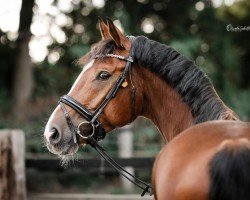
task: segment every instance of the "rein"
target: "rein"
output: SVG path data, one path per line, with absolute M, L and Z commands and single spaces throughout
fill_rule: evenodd
M 131 85 L 131 123 L 135 117 L 134 111 L 135 101 L 136 89 L 132 81 L 131 66 L 134 61 L 134 49 L 132 45 L 130 52 L 130 56 L 126 57 L 120 55 L 112 54 L 98 55 L 93 59 L 103 58 L 107 57 L 116 58 L 127 62 L 123 71 L 119 76 L 113 86 L 104 99 L 93 113 L 91 112 L 84 106 L 73 98 L 68 95 L 65 95 L 60 98 L 59 103 L 63 112 L 69 128 L 73 136 L 74 143 L 77 143 L 78 141 L 77 135 L 82 138 L 86 140 L 89 145 L 97 151 L 99 155 L 105 159 L 115 170 L 131 182 L 143 190 L 141 196 L 144 196 L 147 192 L 152 196 L 152 189 L 151 185 L 146 183 L 140 179 L 136 177 L 127 171 L 120 165 L 116 162 L 106 153 L 104 148 L 98 144 L 98 141 L 103 140 L 106 135 L 105 131 L 98 119 L 98 118 L 103 111 L 107 105 L 116 95 L 119 89 L 122 85 L 126 79 L 127 74 L 129 74 Z M 73 122 L 64 104 L 65 104 L 74 109 L 76 112 L 87 120 L 80 123 L 76 129 Z M 91 128 L 92 132 L 90 135 L 84 135 L 83 130 L 86 125 Z
M 91 137 L 87 139 L 89 145 L 95 149 L 101 157 L 105 159 L 117 172 L 131 182 L 138 187 L 144 191 L 141 194 L 141 196 L 143 196 L 147 193 L 149 193 L 150 197 L 152 194 L 152 189 L 151 185 L 143 181 L 132 174 L 126 170 L 119 164 L 115 161 L 108 155 L 103 147 L 92 137 Z M 136 180 L 133 180 L 134 179 Z

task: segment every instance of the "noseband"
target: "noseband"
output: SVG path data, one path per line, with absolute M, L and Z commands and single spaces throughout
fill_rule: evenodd
M 98 118 L 103 111 L 107 105 L 116 95 L 119 89 L 123 83 L 126 79 L 127 74 L 130 73 L 130 79 L 132 87 L 132 92 L 131 103 L 134 104 L 135 98 L 135 89 L 132 83 L 131 76 L 131 65 L 133 62 L 134 53 L 134 49 L 131 45 L 130 56 L 126 57 L 119 55 L 113 54 L 97 55 L 94 59 L 109 57 L 112 58 L 116 58 L 127 62 L 123 71 L 119 76 L 111 89 L 108 93 L 103 101 L 102 101 L 94 112 L 92 112 L 83 105 L 70 96 L 69 95 L 65 95 L 60 98 L 59 103 L 61 107 L 67 122 L 68 126 L 70 130 L 73 135 L 73 139 L 76 144 L 77 142 L 77 135 L 82 138 L 87 139 L 87 143 L 90 137 L 95 139 L 95 140 L 99 141 L 105 138 L 106 133 L 100 122 Z M 64 104 L 72 108 L 80 115 L 85 118 L 86 121 L 82 122 L 76 128 Z M 92 129 L 91 135 L 84 135 L 83 131 L 83 127 L 87 125 Z M 131 122 L 134 118 L 134 105 L 131 105 Z

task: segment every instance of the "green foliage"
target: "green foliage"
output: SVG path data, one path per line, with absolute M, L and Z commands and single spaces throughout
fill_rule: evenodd
M 188 37 L 180 40 L 176 40 L 172 41 L 169 45 L 174 48 L 178 51 L 183 54 L 190 59 L 192 59 L 193 61 L 194 57 L 193 56 L 197 54 L 197 50 L 198 52 L 200 47 L 202 43 L 202 42 L 200 38 L 196 37 L 188 38 Z
M 73 24 L 60 26 L 66 35 L 67 40 L 62 44 L 56 42 L 56 38 L 53 38 L 53 42 L 49 47 L 49 53 L 54 52 L 59 52 L 60 58 L 57 62 L 53 63 L 48 62 L 48 58 L 43 62 L 34 65 L 34 74 L 35 86 L 30 110 L 39 110 L 39 114 L 30 114 L 28 109 L 26 115 L 26 122 L 15 120 L 15 117 L 8 115 L 10 104 L 13 70 L 15 63 L 15 48 L 17 42 L 7 40 L 7 33 L 1 33 L 0 60 L 0 84 L 4 86 L 0 88 L 1 119 L 0 127 L 19 127 L 24 123 L 23 127 L 27 133 L 27 137 L 31 138 L 28 143 L 28 151 L 33 152 L 43 152 L 43 148 L 40 148 L 35 142 L 40 136 L 31 137 L 35 134 L 42 134 L 43 122 L 49 114 L 51 109 L 55 105 L 59 96 L 68 91 L 82 68 L 76 65 L 75 61 L 90 50 L 92 44 L 100 40 L 100 35 L 97 29 L 97 16 L 108 16 L 114 19 L 119 19 L 126 34 L 138 35 L 142 34 L 163 43 L 170 45 L 192 60 L 206 72 L 214 84 L 217 91 L 224 101 L 244 119 L 250 119 L 248 101 L 250 94 L 249 68 L 248 65 L 250 56 L 248 42 L 249 34 L 244 32 L 239 33 L 226 31 L 226 25 L 230 23 L 237 25 L 248 25 L 249 17 L 249 12 L 245 11 L 249 9 L 249 1 L 243 1 L 236 2 L 231 6 L 222 6 L 216 9 L 212 7 L 209 1 L 204 2 L 205 8 L 201 11 L 196 10 L 195 6 L 196 1 L 181 2 L 175 1 L 112 1 L 105 1 L 105 6 L 101 8 L 94 7 L 90 1 L 77 1 L 73 3 L 73 10 L 69 12 L 59 11 L 70 19 L 72 19 Z M 141 143 L 152 142 L 159 143 L 161 140 L 159 135 L 155 136 L 157 131 L 150 125 L 139 121 L 136 126 L 135 133 L 135 139 L 136 143 Z M 142 24 L 145 19 L 151 20 L 154 26 L 154 32 L 146 34 L 142 31 Z M 116 152 L 117 148 L 116 144 L 111 140 L 116 140 L 116 134 L 112 134 L 110 139 L 105 140 L 104 144 L 110 147 L 112 151 Z M 147 150 L 139 145 L 134 147 L 140 151 Z M 152 145 L 152 153 L 157 152 L 159 148 Z M 83 27 L 81 32 L 77 32 L 77 26 Z M 182 15 L 177 15 L 176 13 L 181 10 Z M 57 7 L 57 0 L 52 4 Z M 54 21 L 56 16 L 49 16 Z M 92 150 L 86 149 L 87 154 Z M 143 137 L 139 133 L 143 131 Z M 42 101 L 47 103 L 38 103 Z
M 76 44 L 72 46 L 69 50 L 69 54 L 73 57 L 79 58 L 89 52 L 90 49 L 89 46 L 84 45 L 80 44 Z
M 231 6 L 222 6 L 218 8 L 213 7 L 211 1 L 202 1 L 205 6 L 203 10 L 199 11 L 195 8 L 197 1 L 161 1 L 157 0 L 119 1 L 112 0 L 106 1 L 104 8 L 98 8 L 92 5 L 92 1 L 84 0 L 82 1 L 71 1 L 73 8 L 70 12 L 59 11 L 72 21 L 72 25 L 64 25 L 60 27 L 65 34 L 67 39 L 64 43 L 57 43 L 53 36 L 53 42 L 48 48 L 49 53 L 59 52 L 60 56 L 59 60 L 55 62 L 49 62 L 49 55 L 43 62 L 34 64 L 34 77 L 35 83 L 33 96 L 31 100 L 31 104 L 24 115 L 27 116 L 22 120 L 16 119 L 14 114 L 9 114 L 11 102 L 11 92 L 15 61 L 16 49 L 18 42 L 8 40 L 6 33 L 0 32 L 0 114 L 0 128 L 22 128 L 26 132 L 27 142 L 27 152 L 31 155 L 47 152 L 43 147 L 41 141 L 45 120 L 56 105 L 59 96 L 67 92 L 75 80 L 81 69 L 74 62 L 89 51 L 92 44 L 101 39 L 97 26 L 97 16 L 108 16 L 113 19 L 119 19 L 126 34 L 131 35 L 145 35 L 154 40 L 170 45 L 193 61 L 208 74 L 223 100 L 230 107 L 244 120 L 250 120 L 250 108 L 249 104 L 250 94 L 250 72 L 249 63 L 250 59 L 249 42 L 249 32 L 228 32 L 225 27 L 229 24 L 236 26 L 249 26 L 250 16 L 250 0 L 237 1 Z M 90 183 L 87 173 L 82 173 L 85 178 L 84 183 L 76 171 L 71 174 L 65 174 L 58 172 L 60 177 L 56 177 L 52 172 L 45 175 L 49 181 L 45 183 L 40 181 L 44 173 L 30 170 L 27 177 L 29 188 L 35 190 L 40 187 L 50 191 L 61 191 L 61 187 L 70 188 L 73 181 L 72 176 L 81 187 L 92 189 L 97 185 L 96 179 Z M 161 137 L 149 121 L 139 120 L 135 124 L 134 148 L 140 156 L 155 155 L 161 147 Z M 103 145 L 108 146 L 112 156 L 117 156 L 116 131 L 105 139 Z M 155 30 L 151 33 L 143 33 L 142 24 L 145 19 L 151 20 Z M 91 148 L 80 150 L 79 155 L 88 156 L 97 155 Z M 106 188 L 111 193 L 121 193 L 120 188 L 111 190 Z M 77 32 L 76 26 L 83 25 L 83 32 Z M 49 15 L 52 25 L 56 20 L 56 16 Z M 38 185 L 36 188 L 30 180 L 35 181 Z M 138 174 L 146 179 L 148 174 Z M 57 0 L 52 4 L 57 8 Z M 62 185 L 67 183 L 70 185 Z

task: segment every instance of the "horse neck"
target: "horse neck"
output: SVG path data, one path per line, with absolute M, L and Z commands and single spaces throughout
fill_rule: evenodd
M 165 141 L 169 141 L 179 133 L 192 125 L 193 119 L 190 109 L 182 100 L 179 94 L 176 92 L 169 86 L 160 78 L 151 72 L 147 69 L 143 67 L 134 67 L 139 70 L 135 73 L 140 77 L 138 81 L 138 87 L 142 89 L 142 100 L 143 98 L 142 109 L 140 115 L 145 117 L 149 119 L 154 123 L 161 133 Z
M 169 141 L 181 132 L 191 126 L 196 124 L 196 118 L 194 118 L 192 114 L 192 110 L 183 100 L 181 96 L 177 91 L 172 88 L 163 80 L 161 78 L 144 67 L 138 66 L 134 68 L 139 71 L 134 72 L 139 75 L 139 87 L 142 88 L 143 106 L 140 115 L 145 117 L 149 119 L 154 123 L 161 133 L 165 141 Z M 213 100 L 222 106 L 223 113 L 219 119 L 229 119 L 229 120 L 238 118 L 234 114 L 230 109 L 226 107 L 215 91 L 214 90 Z

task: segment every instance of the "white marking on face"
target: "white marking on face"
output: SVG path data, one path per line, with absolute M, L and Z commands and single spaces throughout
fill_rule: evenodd
M 82 72 L 85 73 L 85 71 L 86 71 L 90 68 L 91 68 L 95 60 L 93 58 L 93 60 L 86 64 L 83 68 Z
M 78 83 L 79 81 L 80 83 L 81 78 L 86 71 L 93 66 L 95 60 L 94 59 L 91 61 L 83 67 L 83 69 L 77 78 L 70 90 L 69 93 L 71 93 L 71 92 Z

